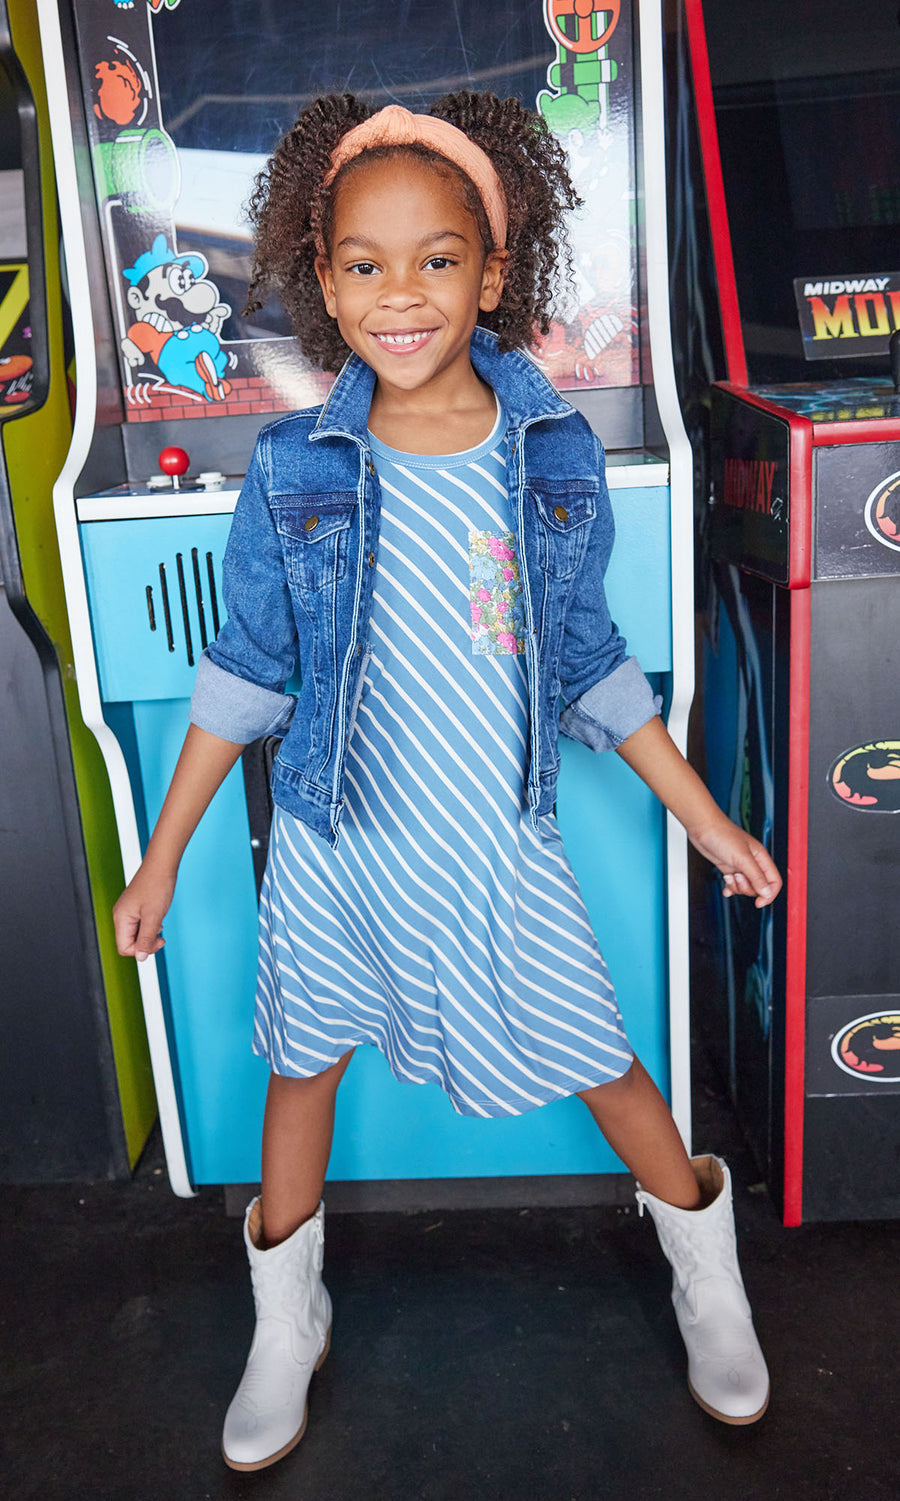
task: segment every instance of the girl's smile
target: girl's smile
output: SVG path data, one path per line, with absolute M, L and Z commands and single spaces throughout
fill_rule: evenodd
M 480 385 L 469 360 L 469 344 L 480 310 L 492 311 L 501 299 L 505 251 L 485 253 L 479 228 L 453 172 L 436 169 L 412 155 L 405 153 L 360 164 L 338 186 L 335 203 L 331 258 L 321 257 L 315 265 L 329 315 L 335 318 L 346 344 L 372 367 L 378 380 L 378 403 L 420 392 L 446 409 L 470 404 Z
M 385 347 L 398 354 L 409 353 L 417 349 L 426 341 L 432 337 L 434 329 L 415 332 L 399 332 L 393 333 L 383 332 L 373 333 L 373 337 Z
M 430 339 L 435 329 L 426 329 L 421 333 L 375 333 L 371 336 L 391 350 L 397 350 L 398 354 L 405 350 L 413 350 L 421 345 L 424 339 Z

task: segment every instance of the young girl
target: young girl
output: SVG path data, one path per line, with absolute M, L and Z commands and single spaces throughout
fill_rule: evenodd
M 260 177 L 251 207 L 258 232 L 250 308 L 267 288 L 279 290 L 306 355 L 339 375 L 324 406 L 277 420 L 261 432 L 234 517 L 223 578 L 229 620 L 201 661 L 185 745 L 144 862 L 115 909 L 119 951 L 143 959 L 159 950 L 180 856 L 205 807 L 246 743 L 265 733 L 285 733 L 272 776 L 275 807 L 262 899 L 255 1048 L 271 1065 L 262 1150 L 262 1191 L 244 1221 L 258 1320 L 246 1370 L 226 1418 L 222 1451 L 233 1469 L 260 1469 L 288 1452 L 304 1432 L 309 1379 L 328 1353 L 332 1309 L 322 1282 L 323 1193 L 337 1087 L 357 1044 L 375 1043 L 400 1079 L 439 1082 L 459 1112 L 488 1116 L 516 1113 L 576 1093 L 636 1178 L 674 1272 L 673 1299 L 689 1359 L 689 1388 L 706 1411 L 728 1423 L 752 1423 L 766 1408 L 769 1382 L 736 1262 L 728 1169 L 718 1158 L 688 1159 L 665 1102 L 630 1049 L 603 961 L 554 820 L 558 727 L 596 749 L 614 748 L 683 823 L 693 844 L 724 873 L 726 891 L 769 904 L 782 884 L 766 849 L 725 818 L 666 733 L 651 689 L 609 617 L 602 584 L 613 536 L 601 445 L 520 348 L 548 326 L 565 212 L 577 204 L 559 144 L 517 101 L 463 93 L 438 102 L 428 117 L 329 95 L 304 110 Z M 283 690 L 298 661 L 304 670 L 296 699 Z

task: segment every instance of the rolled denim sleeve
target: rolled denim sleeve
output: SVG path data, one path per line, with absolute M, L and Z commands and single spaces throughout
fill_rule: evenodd
M 247 744 L 264 735 L 284 734 L 289 726 L 297 702 L 293 695 L 274 692 L 223 670 L 209 657 L 207 649 L 200 658 L 190 706 L 190 722 L 236 744 Z
M 605 456 L 600 442 L 595 440 L 601 482 L 597 502 L 597 512 L 582 565 L 574 582 L 567 609 L 560 662 L 560 686 L 564 705 L 560 717 L 560 728 L 567 736 L 581 741 L 597 751 L 613 749 L 662 710 L 662 697 L 655 695 L 636 659 L 627 654 L 626 642 L 611 619 L 603 582 L 616 534 L 605 476 Z
M 288 726 L 297 700 L 283 690 L 297 663 L 297 635 L 281 545 L 268 502 L 268 440 L 265 431 L 259 437 L 236 507 L 223 562 L 222 593 L 228 617 L 217 637 L 201 656 L 190 711 L 190 722 L 229 741 L 246 744 L 264 734 L 281 732 Z
M 597 752 L 614 749 L 662 710 L 662 696 L 655 695 L 636 658 L 627 656 L 609 675 L 583 693 L 561 712 L 560 729 L 569 737 L 581 741 Z

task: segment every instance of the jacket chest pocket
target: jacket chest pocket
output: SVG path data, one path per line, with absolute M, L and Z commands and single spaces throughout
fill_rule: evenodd
M 289 578 L 299 589 L 316 592 L 335 585 L 346 575 L 350 527 L 357 505 L 356 491 L 281 496 L 272 498 L 273 517 L 282 543 Z
M 594 492 L 574 490 L 569 482 L 555 482 L 537 480 L 528 486 L 528 492 L 534 503 L 538 518 L 537 529 L 541 567 L 551 576 L 563 579 L 571 577 L 577 570 L 583 559 L 591 524 L 596 515 L 596 496 Z

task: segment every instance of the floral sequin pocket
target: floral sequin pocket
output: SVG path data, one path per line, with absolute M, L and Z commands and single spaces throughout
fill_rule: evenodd
M 473 654 L 522 654 L 525 650 L 524 612 L 519 567 L 511 531 L 498 536 L 490 531 L 469 531 L 469 542 L 471 634 Z

